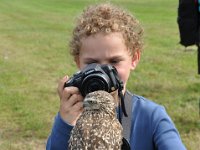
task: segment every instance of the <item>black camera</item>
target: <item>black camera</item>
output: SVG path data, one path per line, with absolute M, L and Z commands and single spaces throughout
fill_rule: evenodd
M 64 87 L 74 86 L 79 88 L 80 91 L 83 96 L 86 96 L 88 93 L 93 92 L 99 90 L 103 90 L 109 92 L 109 93 L 118 89 L 121 92 L 123 89 L 123 83 L 120 79 L 117 72 L 116 68 L 108 64 L 104 65 L 93 63 L 88 65 L 83 69 L 84 70 L 79 71 L 72 76 L 64 85 Z

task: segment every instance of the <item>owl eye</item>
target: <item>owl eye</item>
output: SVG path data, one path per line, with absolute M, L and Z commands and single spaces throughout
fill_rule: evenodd
M 98 102 L 96 101 L 91 101 L 91 103 L 96 104 Z

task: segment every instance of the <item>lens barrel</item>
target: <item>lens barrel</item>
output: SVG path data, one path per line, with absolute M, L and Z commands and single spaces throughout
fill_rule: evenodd
M 84 78 L 83 82 L 82 80 L 81 91 L 82 95 L 84 96 L 91 92 L 93 92 L 99 90 L 109 91 L 111 87 L 111 85 L 109 77 L 105 74 L 101 74 L 103 73 L 99 74 L 91 74 Z

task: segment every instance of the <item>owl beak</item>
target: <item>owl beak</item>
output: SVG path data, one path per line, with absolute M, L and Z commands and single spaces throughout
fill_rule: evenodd
M 83 101 L 83 107 L 86 108 L 90 108 L 90 103 L 87 101 Z
M 83 100 L 83 108 L 87 110 L 96 110 L 100 109 L 100 107 L 96 101 L 89 101 L 85 100 L 84 102 Z

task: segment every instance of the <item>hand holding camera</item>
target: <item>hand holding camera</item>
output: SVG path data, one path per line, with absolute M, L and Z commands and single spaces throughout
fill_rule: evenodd
M 78 88 L 73 86 L 69 87 L 63 89 L 64 84 L 69 80 L 69 77 L 65 76 L 66 77 L 62 78 L 58 84 L 58 92 L 60 99 L 60 105 L 59 112 L 61 117 L 63 121 L 73 126 L 77 123 L 76 122 L 83 110 L 83 97 L 80 92 Z
M 120 97 L 122 106 L 123 113 L 124 113 L 126 117 L 126 111 L 124 107 L 123 95 L 122 93 L 123 87 L 123 83 L 119 78 L 117 71 L 114 67 L 108 64 L 104 65 L 94 63 L 87 66 L 83 69 L 84 70 L 79 71 L 73 75 L 70 79 L 66 79 L 62 81 L 62 88 L 60 85 L 59 91 L 64 91 L 60 95 L 64 95 L 59 97 L 61 97 L 61 101 L 60 114 L 63 120 L 72 125 L 75 125 L 76 121 L 80 115 L 83 110 L 83 97 L 85 97 L 88 93 L 93 92 L 99 90 L 103 90 L 109 92 L 107 93 L 111 93 L 117 90 L 118 90 L 118 96 Z M 64 90 L 63 89 L 63 84 L 64 86 Z

